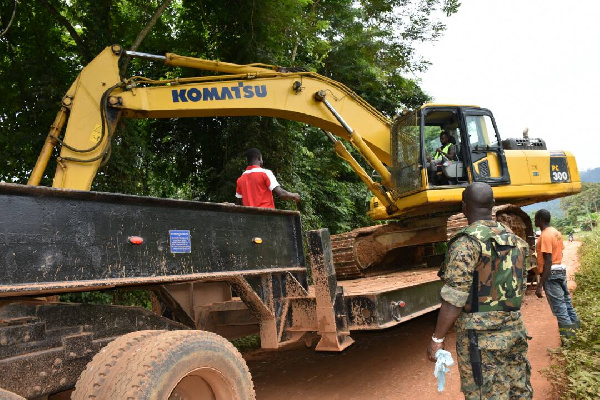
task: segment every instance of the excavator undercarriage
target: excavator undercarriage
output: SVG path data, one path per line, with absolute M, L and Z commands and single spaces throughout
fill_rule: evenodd
M 407 223 L 393 222 L 386 224 L 359 228 L 346 233 L 332 236 L 332 246 L 337 278 L 343 280 L 376 275 L 401 270 L 426 267 L 439 268 L 443 260 L 445 248 L 442 244 L 459 230 L 468 224 L 465 216 L 460 213 L 451 216 L 444 222 L 444 218 L 423 219 L 429 222 L 429 226 L 418 226 L 418 222 Z M 493 213 L 494 218 L 508 227 L 516 234 L 528 242 L 532 249 L 534 245 L 534 233 L 530 217 L 519 207 L 511 205 L 494 206 Z

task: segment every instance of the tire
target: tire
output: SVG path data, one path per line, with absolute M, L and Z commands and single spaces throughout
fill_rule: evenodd
M 115 367 L 124 356 L 142 345 L 144 341 L 165 332 L 162 330 L 144 330 L 130 333 L 117 338 L 104 347 L 94 356 L 78 379 L 75 390 L 71 396 L 72 400 L 102 399 L 107 390 L 107 382 L 111 381 L 116 369 Z
M 146 340 L 142 345 L 121 359 L 116 367 L 120 372 L 104 387 L 108 389 L 101 398 L 111 399 L 144 400 L 214 399 L 219 400 L 255 400 L 255 394 L 251 376 L 243 357 L 230 342 L 220 336 L 210 332 L 200 331 L 170 331 Z

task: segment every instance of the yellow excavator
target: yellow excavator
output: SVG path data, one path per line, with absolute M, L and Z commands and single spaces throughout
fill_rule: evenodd
M 492 112 L 477 106 L 426 104 L 416 110 L 405 112 L 392 121 L 344 85 L 313 72 L 261 64 L 241 65 L 182 56 L 170 53 L 163 56 L 127 51 L 117 44 L 107 48 L 85 67 L 67 92 L 28 183 L 38 186 L 56 145 L 60 147 L 53 187 L 89 191 L 98 169 L 110 153 L 111 142 L 120 118 L 165 118 L 231 116 L 267 116 L 299 121 L 322 129 L 331 141 L 337 154 L 349 164 L 373 194 L 368 213 L 371 219 L 390 223 L 355 230 L 331 238 L 338 278 L 348 278 L 378 273 L 383 270 L 427 263 L 436 257 L 435 243 L 446 241 L 449 229 L 465 224 L 459 218 L 447 219 L 460 210 L 462 190 L 472 181 L 486 182 L 492 186 L 497 203 L 496 218 L 505 222 L 532 244 L 533 234 L 529 217 L 517 207 L 580 192 L 581 184 L 575 158 L 567 151 L 548 151 L 543 140 L 529 137 L 501 140 Z M 124 78 L 120 77 L 118 62 L 123 56 L 144 58 L 167 65 L 213 71 L 220 75 L 156 80 L 138 76 Z M 432 158 L 441 132 L 446 132 L 455 148 L 453 156 Z M 349 142 L 374 170 L 369 175 L 348 151 L 339 138 Z

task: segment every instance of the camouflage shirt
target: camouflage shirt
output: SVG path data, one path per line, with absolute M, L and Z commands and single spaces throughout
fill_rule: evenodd
M 481 254 L 481 246 L 479 242 L 470 236 L 464 235 L 452 242 L 447 251 L 444 268 L 444 278 L 445 283 L 441 290 L 441 298 L 456 307 L 463 308 L 467 301 L 473 281 L 473 273 L 477 263 Z
M 446 283 L 442 290 L 442 297 L 451 304 L 462 307 L 467 303 L 470 289 L 473 287 L 475 298 L 470 301 L 468 311 L 471 307 L 475 307 L 472 311 L 480 312 L 489 311 L 515 311 L 519 309 L 526 284 L 526 268 L 529 249 L 527 243 L 517 236 L 509 229 L 497 222 L 480 220 L 462 229 L 450 240 L 446 263 L 445 279 Z M 476 282 L 472 281 L 476 275 Z

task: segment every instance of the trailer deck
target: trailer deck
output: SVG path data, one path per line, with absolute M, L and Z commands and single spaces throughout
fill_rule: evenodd
M 383 275 L 338 282 L 339 286 L 343 288 L 348 314 L 350 330 L 362 330 L 385 329 L 439 308 L 439 292 L 443 282 L 437 276 L 437 268 L 421 268 L 412 270 L 399 271 Z

